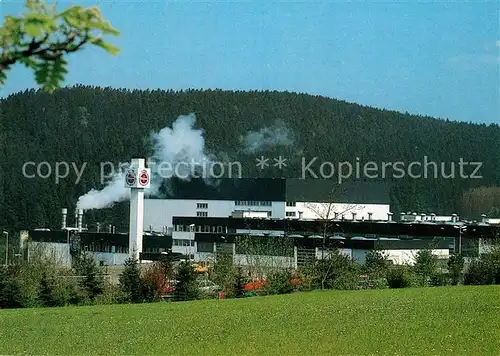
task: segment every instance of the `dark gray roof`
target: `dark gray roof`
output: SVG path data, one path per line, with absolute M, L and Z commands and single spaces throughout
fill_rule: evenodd
M 322 202 L 381 204 L 390 204 L 389 186 L 386 182 L 374 181 L 354 181 L 337 184 L 333 180 L 317 179 L 295 179 L 273 178 L 241 178 L 237 179 L 224 178 L 208 183 L 201 179 L 194 179 L 190 181 L 172 180 L 164 187 L 162 195 L 156 198 L 165 199 L 185 199 L 218 200 L 267 201 L 296 201 L 307 202 L 311 201 Z
M 287 179 L 286 184 L 286 197 L 287 201 L 306 202 L 310 201 L 328 203 L 328 202 L 345 203 L 387 204 L 390 204 L 390 191 L 388 182 L 378 181 L 351 181 L 338 184 L 335 180 L 319 179 Z

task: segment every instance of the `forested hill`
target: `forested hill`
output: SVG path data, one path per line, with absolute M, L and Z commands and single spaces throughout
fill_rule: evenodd
M 460 212 L 461 195 L 470 187 L 500 185 L 500 129 L 498 125 L 483 125 L 455 122 L 377 109 L 317 96 L 284 92 L 239 92 L 215 90 L 199 91 L 134 91 L 79 86 L 61 89 L 52 94 L 32 90 L 10 96 L 0 102 L 1 183 L 0 200 L 0 226 L 19 229 L 45 226 L 57 229 L 60 225 L 60 208 L 65 207 L 74 209 L 78 197 L 93 188 L 99 188 L 99 162 L 127 162 L 133 157 L 146 157 L 151 153 L 148 137 L 150 133 L 172 124 L 178 116 L 194 112 L 197 118 L 196 126 L 205 129 L 206 151 L 242 161 L 247 176 L 301 176 L 301 157 L 307 157 L 306 162 L 317 156 L 316 173 L 321 162 L 389 162 L 423 162 L 425 156 L 432 162 L 446 162 L 446 173 L 450 172 L 450 162 L 468 161 L 483 162 L 480 171 L 481 179 L 460 179 L 458 163 L 456 169 L 456 179 L 435 178 L 432 172 L 427 179 L 391 179 L 393 212 L 410 211 L 444 213 Z M 275 147 L 256 154 L 242 154 L 242 138 L 249 132 L 271 126 L 276 122 L 283 122 L 294 136 L 294 144 L 284 147 Z M 73 168 L 68 177 L 56 183 L 53 175 L 46 179 L 23 177 L 22 166 L 27 161 L 50 163 L 53 170 L 56 162 L 73 162 L 79 168 L 87 162 L 82 179 L 75 185 L 76 176 Z M 111 209 L 95 213 L 94 218 L 98 218 L 104 223 L 113 223 L 119 228 L 127 226 L 127 204 L 120 204 Z M 262 155 L 272 157 L 281 154 L 289 158 L 288 167 L 280 171 L 276 169 L 260 170 L 255 167 L 255 157 Z M 473 168 L 465 168 L 466 174 L 472 174 Z

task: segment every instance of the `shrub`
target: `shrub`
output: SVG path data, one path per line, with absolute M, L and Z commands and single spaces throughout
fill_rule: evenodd
M 18 308 L 23 307 L 23 301 L 21 287 L 19 281 L 19 272 L 17 266 L 0 266 L 0 308 Z
M 288 270 L 278 270 L 271 273 L 268 278 L 268 283 L 266 289 L 269 294 L 286 294 L 290 293 L 294 291 L 294 286 L 291 281 L 292 273 Z
M 389 288 L 406 288 L 413 287 L 417 285 L 417 278 L 409 266 L 401 265 L 392 266 L 388 271 L 386 277 Z
M 170 262 L 159 262 L 147 267 L 141 275 L 142 293 L 144 300 L 150 302 L 159 300 L 164 296 L 167 285 L 167 281 L 172 278 L 172 266 Z
M 470 263 L 464 274 L 464 285 L 486 285 L 494 283 L 494 275 L 491 266 L 488 262 L 483 259 L 478 259 L 480 260 L 475 260 Z
M 364 272 L 374 279 L 384 278 L 390 265 L 389 261 L 384 253 L 378 250 L 370 250 L 365 257 Z

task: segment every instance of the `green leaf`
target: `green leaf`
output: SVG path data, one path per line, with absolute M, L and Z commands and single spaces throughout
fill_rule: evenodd
M 43 33 L 43 29 L 39 24 L 31 23 L 26 23 L 24 27 L 25 32 L 31 37 L 42 37 Z
M 90 43 L 102 48 L 112 55 L 115 55 L 119 53 L 120 51 L 121 50 L 117 47 L 107 42 L 105 42 L 101 39 L 94 39 L 96 40 L 91 40 Z

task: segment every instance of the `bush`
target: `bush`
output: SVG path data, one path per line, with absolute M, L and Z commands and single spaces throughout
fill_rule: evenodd
M 436 272 L 435 274 L 430 277 L 430 278 L 429 284 L 434 287 L 439 286 L 447 286 L 452 284 L 452 279 L 450 274 L 449 273 L 441 272 Z
M 448 261 L 448 268 L 450 275 L 451 279 L 451 283 L 454 285 L 458 285 L 460 282 L 462 278 L 462 274 L 464 267 L 464 259 L 462 255 L 458 254 L 456 255 L 451 255 Z
M 268 283 L 266 289 L 269 294 L 287 294 L 293 292 L 295 287 L 291 281 L 292 273 L 288 270 L 279 270 L 271 273 L 268 278 Z
M 167 286 L 167 281 L 171 279 L 173 273 L 171 263 L 167 262 L 160 262 L 147 267 L 141 275 L 142 295 L 145 301 L 150 302 L 161 300 L 165 293 L 165 290 Z
M 397 265 L 398 266 L 393 266 L 388 270 L 386 279 L 388 284 L 389 288 L 407 288 L 416 286 L 418 284 L 417 277 L 409 266 Z
M 494 283 L 494 275 L 490 264 L 486 261 L 482 259 L 478 259 L 480 260 L 475 260 L 470 263 L 464 274 L 464 285 L 488 285 Z
M 372 278 L 377 279 L 384 278 L 390 265 L 390 263 L 385 254 L 378 250 L 370 250 L 365 257 L 364 272 Z
M 23 307 L 23 301 L 21 287 L 19 281 L 19 272 L 17 266 L 0 266 L 0 308 L 18 308 Z

